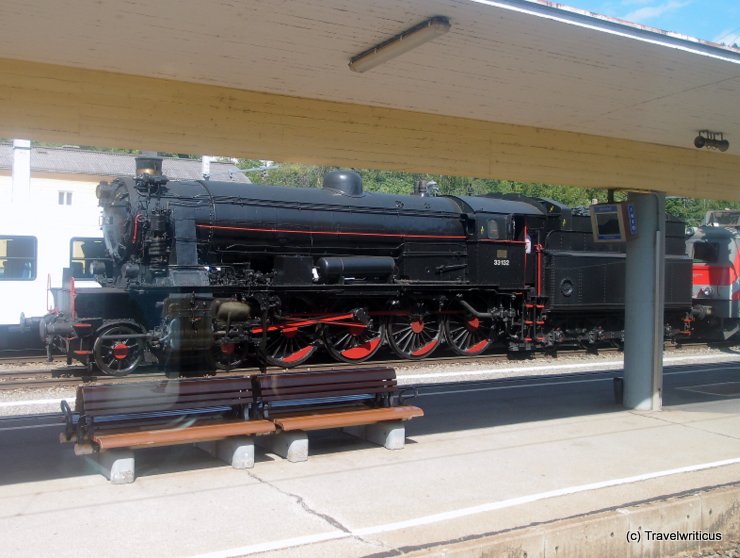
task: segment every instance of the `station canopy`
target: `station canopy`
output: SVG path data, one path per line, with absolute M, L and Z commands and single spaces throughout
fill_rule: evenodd
M 690 196 L 740 199 L 740 50 L 624 22 L 549 3 L 524 0 L 309 0 L 299 1 L 214 0 L 102 1 L 9 0 L 0 4 L 3 32 L 0 36 L 0 134 L 126 146 L 174 151 L 215 152 L 251 157 L 533 180 L 578 185 L 666 191 Z M 448 20 L 450 30 L 363 73 L 349 70 L 349 59 L 435 16 Z M 704 130 L 730 142 L 727 151 L 696 149 L 694 141 Z

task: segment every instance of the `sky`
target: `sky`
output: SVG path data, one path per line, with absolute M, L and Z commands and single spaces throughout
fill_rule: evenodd
M 584 10 L 590 11 L 705 40 L 729 45 L 740 44 L 740 0 L 557 0 L 563 4 Z

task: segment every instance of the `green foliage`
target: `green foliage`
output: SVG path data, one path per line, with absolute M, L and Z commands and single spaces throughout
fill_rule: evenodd
M 436 181 L 439 195 L 483 195 L 491 193 L 517 193 L 527 196 L 553 199 L 570 207 L 587 206 L 594 202 L 603 203 L 608 201 L 608 191 L 603 189 L 582 188 L 536 183 L 527 183 L 505 180 L 473 178 L 369 169 L 353 169 L 362 176 L 364 189 L 370 191 L 397 194 L 412 194 L 415 181 Z M 253 182 L 298 187 L 321 187 L 324 175 L 337 167 L 307 165 L 303 164 L 277 164 L 273 168 L 248 173 Z M 714 209 L 740 209 L 740 202 L 732 202 L 669 197 L 666 201 L 666 210 L 669 214 L 682 219 L 692 226 L 700 224 L 707 211 Z M 253 169 L 263 167 L 263 162 L 256 160 L 241 160 L 238 165 L 241 169 Z M 618 202 L 626 200 L 627 196 L 626 192 L 616 191 L 613 199 Z
M 317 188 L 321 186 L 323 180 L 323 176 L 328 172 L 336 169 L 336 167 L 316 166 L 300 164 L 280 164 L 266 170 L 259 170 L 246 173 L 249 178 L 255 183 L 278 185 L 292 187 Z M 237 166 L 245 170 L 260 168 L 264 166 L 262 161 L 254 160 L 240 160 Z
M 433 181 L 437 183 L 439 195 L 483 195 L 491 193 L 518 193 L 529 196 L 550 198 L 573 207 L 589 205 L 593 199 L 603 202 L 607 200 L 606 190 L 576 188 L 542 184 L 533 184 L 504 180 L 497 180 L 393 171 L 386 171 L 371 169 L 353 169 L 362 176 L 364 189 L 369 191 L 399 194 L 411 194 L 416 181 Z M 247 173 L 253 182 L 298 187 L 321 187 L 324 174 L 338 167 L 317 166 L 298 164 L 279 164 L 267 170 L 257 170 Z M 257 160 L 241 160 L 237 165 L 243 169 L 262 169 L 263 163 Z M 615 197 L 624 199 L 625 195 L 618 192 Z

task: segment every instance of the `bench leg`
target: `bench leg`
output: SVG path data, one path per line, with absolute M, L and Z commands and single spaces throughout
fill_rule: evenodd
M 403 449 L 405 445 L 405 427 L 403 421 L 387 421 L 379 423 L 352 427 L 347 427 L 342 430 L 353 436 L 364 439 L 378 445 L 384 446 L 386 449 L 393 450 Z
M 292 431 L 290 432 L 282 432 L 268 436 L 260 436 L 257 443 L 261 446 L 283 458 L 291 462 L 300 462 L 308 460 L 308 437 L 306 433 L 302 431 Z
M 125 484 L 134 482 L 135 476 L 135 462 L 133 450 L 128 449 L 114 449 L 92 455 L 92 460 L 97 466 L 104 476 L 113 484 Z
M 229 464 L 236 469 L 245 469 L 252 468 L 255 462 L 254 441 L 252 437 L 244 436 L 236 436 L 213 442 L 197 443 L 196 446 L 217 458 Z

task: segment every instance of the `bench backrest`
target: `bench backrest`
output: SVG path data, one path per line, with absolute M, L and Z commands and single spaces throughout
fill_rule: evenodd
M 350 369 L 293 373 L 261 374 L 253 377 L 255 398 L 259 407 L 279 407 L 323 405 L 335 403 L 339 404 L 359 400 L 371 400 L 376 403 L 387 402 L 390 396 L 397 388 L 395 369 L 387 367 L 379 367 L 364 369 Z
M 153 382 L 130 382 L 123 384 L 115 384 L 78 387 L 75 408 L 76 412 L 89 417 L 103 416 L 121 413 L 129 414 L 223 406 L 233 407 L 250 405 L 253 399 L 252 384 L 249 377 L 227 377 L 221 378 L 169 380 Z

